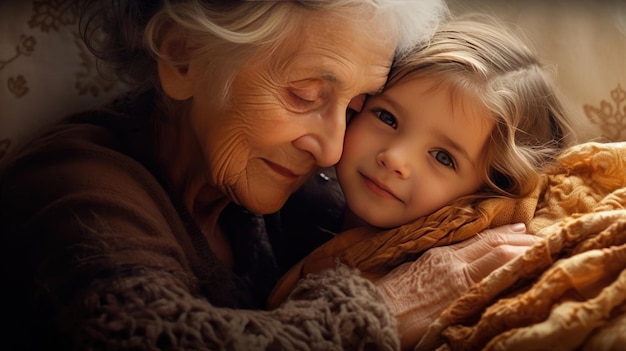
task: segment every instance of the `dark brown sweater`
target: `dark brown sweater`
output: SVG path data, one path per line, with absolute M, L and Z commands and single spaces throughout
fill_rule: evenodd
M 380 349 L 397 349 L 399 345 L 395 322 L 372 284 L 343 267 L 305 280 L 287 303 L 273 311 L 263 311 L 265 299 L 277 277 L 262 218 L 235 206 L 229 206 L 220 218 L 234 246 L 235 268 L 233 272 L 219 263 L 187 211 L 172 192 L 153 155 L 152 124 L 145 107 L 151 106 L 149 97 L 119 101 L 109 108 L 76 115 L 46 131 L 4 161 L 0 175 L 0 232 L 2 239 L 2 277 L 7 283 L 3 309 L 11 327 L 3 331 L 3 341 L 14 349 L 222 349 L 245 350 L 280 349 L 364 349 L 367 345 Z

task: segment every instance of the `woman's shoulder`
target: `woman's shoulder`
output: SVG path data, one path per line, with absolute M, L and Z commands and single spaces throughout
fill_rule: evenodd
M 132 146 L 133 133 L 141 133 L 135 127 L 115 120 L 120 117 L 108 107 L 83 112 L 72 116 L 44 130 L 7 157 L 0 174 L 0 231 L 3 235 L 2 239 L 14 247 L 48 247 L 39 252 L 62 259 L 70 266 L 78 259 L 67 252 L 66 248 L 73 247 L 83 256 L 83 250 L 100 252 L 97 261 L 112 262 L 116 265 L 130 264 L 161 265 L 178 268 L 185 260 L 182 246 L 173 233 L 185 233 L 185 228 L 170 200 L 167 190 L 156 173 L 137 158 Z M 166 251 L 177 258 L 162 254 Z
M 0 170 L 0 176 L 4 183 L 10 178 L 19 179 L 26 174 L 34 172 L 44 177 L 44 171 L 48 172 L 57 171 L 64 169 L 71 170 L 66 179 L 78 177 L 82 173 L 86 173 L 116 162 L 124 162 L 125 157 L 119 146 L 119 139 L 107 128 L 96 124 L 86 123 L 75 123 L 64 121 L 42 130 L 5 157 Z
M 88 197 L 108 195 L 112 197 L 142 199 L 153 202 L 155 196 L 165 199 L 167 195 L 151 169 L 145 166 L 150 162 L 140 159 L 141 152 L 134 149 L 134 138 L 141 138 L 142 131 L 134 126 L 124 122 L 122 117 L 112 109 L 107 107 L 78 113 L 44 129 L 3 158 L 3 162 L 0 166 L 0 208 L 15 212 L 19 206 L 26 213 L 37 211 L 37 207 L 49 203 L 58 203 L 61 198 L 78 197 L 86 201 Z M 149 150 L 144 154 L 152 154 Z
M 130 110 L 120 106 L 130 106 L 128 98 L 124 96 L 106 105 L 79 112 L 69 116 L 54 124 L 46 126 L 34 133 L 3 158 L 0 167 L 0 175 L 26 164 L 30 167 L 35 167 L 39 165 L 52 164 L 62 165 L 67 164 L 67 160 L 84 157 L 94 159 L 105 159 L 129 162 L 128 158 L 139 159 L 142 154 L 145 158 L 152 150 L 146 149 L 153 144 L 148 140 L 152 138 L 151 125 L 145 114 L 132 115 Z M 137 148 L 144 149 L 141 153 Z

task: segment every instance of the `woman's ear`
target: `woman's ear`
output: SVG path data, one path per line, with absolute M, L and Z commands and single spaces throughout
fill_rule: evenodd
M 185 39 L 181 30 L 170 28 L 165 35 L 163 40 L 159 48 L 161 53 L 166 59 L 158 59 L 158 72 L 162 90 L 171 98 L 177 100 L 186 100 L 190 98 L 194 95 L 195 75 L 190 74 L 189 67 L 189 62 L 190 58 L 187 51 Z M 184 64 L 172 64 L 172 62 L 184 62 Z

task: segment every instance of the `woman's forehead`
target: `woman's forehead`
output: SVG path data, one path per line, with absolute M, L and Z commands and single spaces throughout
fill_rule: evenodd
M 334 85 L 347 88 L 356 85 L 362 86 L 369 93 L 377 93 L 385 83 L 392 62 L 395 45 L 394 41 L 384 41 L 380 38 L 373 38 L 369 36 L 360 36 L 356 27 L 348 25 L 339 25 L 343 30 L 329 32 L 325 30 L 304 33 L 300 36 L 296 35 L 288 36 L 283 44 L 284 48 L 275 52 L 279 61 L 283 61 L 281 66 L 288 69 L 284 72 L 289 79 L 317 78 Z M 322 25 L 318 23 L 314 27 Z

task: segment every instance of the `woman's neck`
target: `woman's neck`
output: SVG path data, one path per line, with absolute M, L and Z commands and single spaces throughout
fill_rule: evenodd
M 192 127 L 188 122 L 184 107 L 176 109 L 173 114 L 177 116 L 156 120 L 155 131 L 157 140 L 156 147 L 159 160 L 173 189 L 182 200 L 184 205 L 192 213 L 199 199 L 204 203 L 211 203 L 224 197 L 223 193 L 211 185 L 207 179 L 206 163 Z
M 225 264 L 232 267 L 232 253 L 230 245 L 219 225 L 218 220 L 222 211 L 230 201 L 218 188 L 213 186 L 207 179 L 204 159 L 191 127 L 184 118 L 172 118 L 166 121 L 158 122 L 156 127 L 157 139 L 157 149 L 159 160 L 174 190 L 182 200 L 183 204 L 192 215 L 197 225 L 205 236 L 211 249 L 218 258 Z

